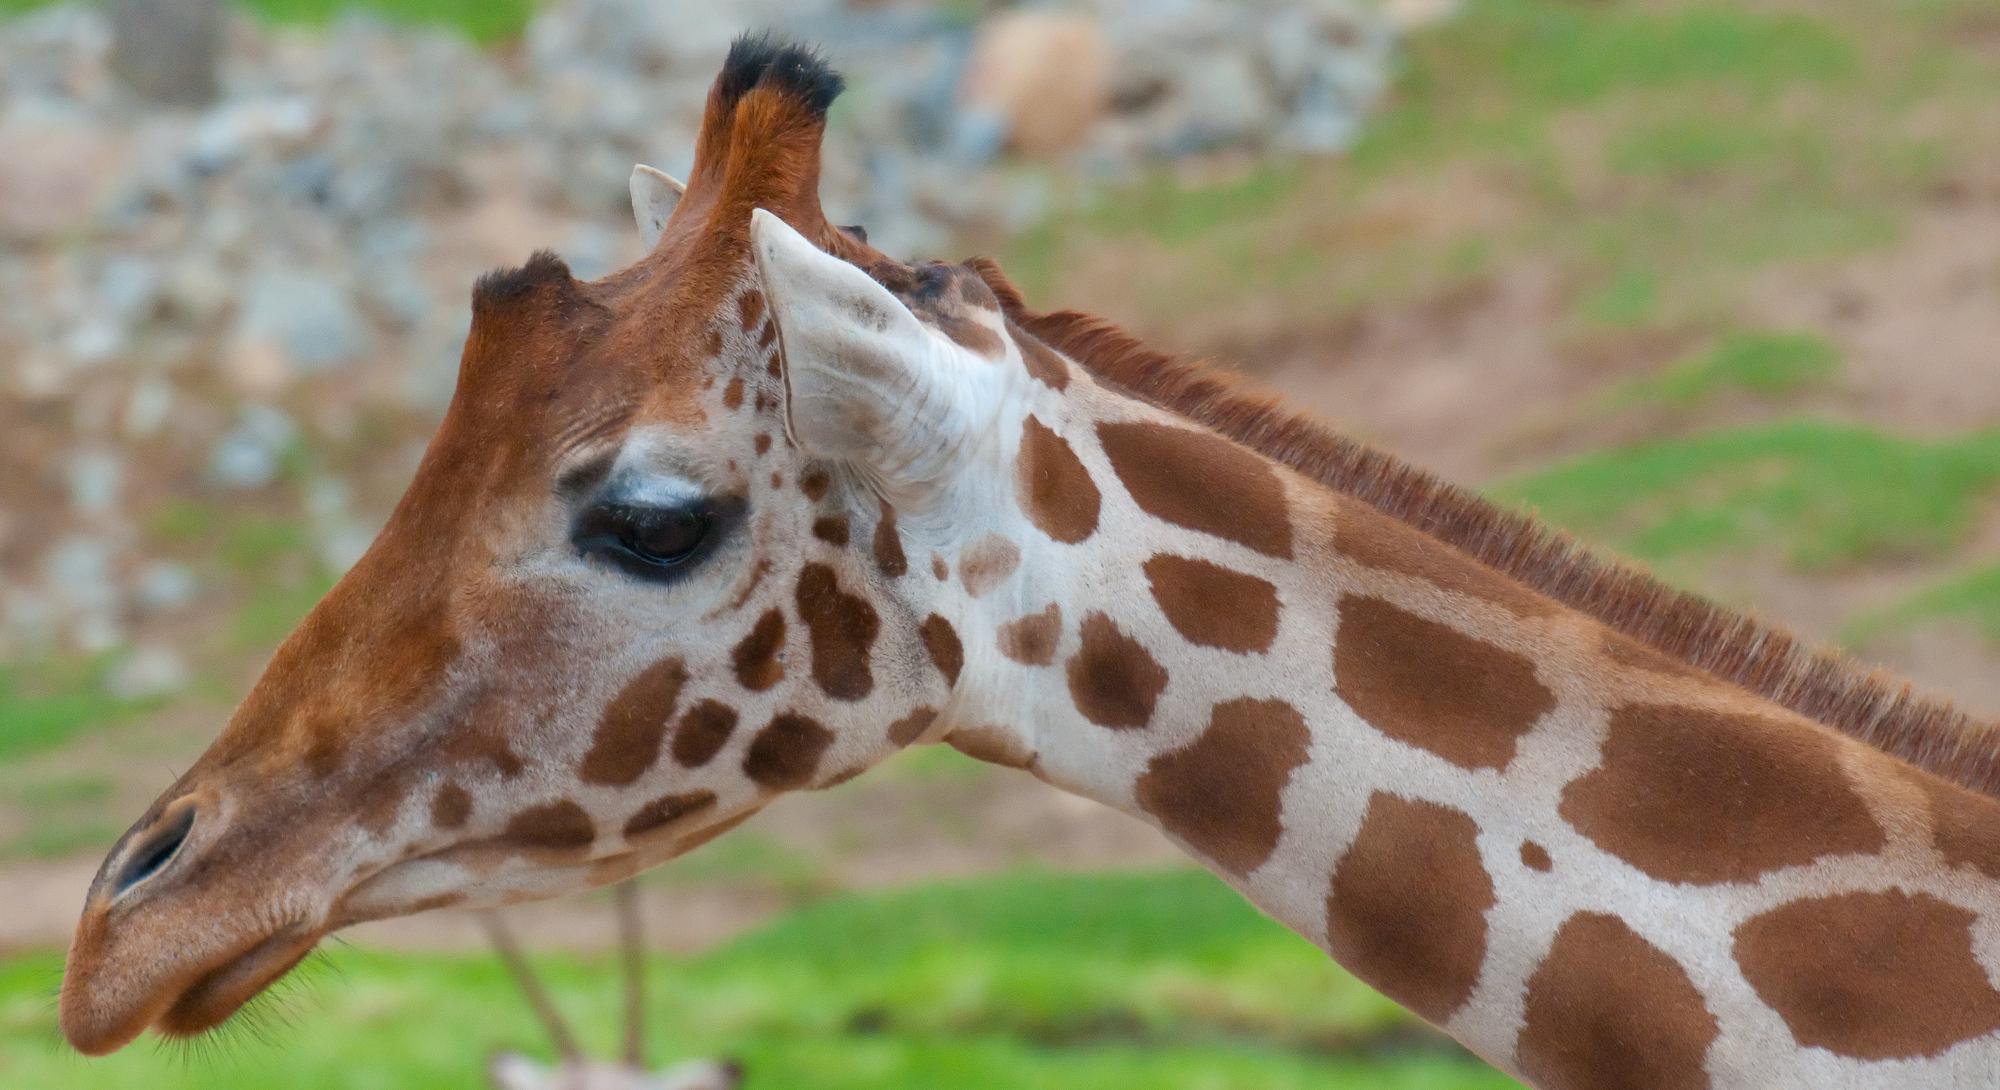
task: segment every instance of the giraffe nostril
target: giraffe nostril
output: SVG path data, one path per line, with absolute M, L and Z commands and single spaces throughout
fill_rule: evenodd
M 196 807 L 190 803 L 167 815 L 135 843 L 120 868 L 112 888 L 115 898 L 165 868 L 177 854 L 193 828 L 196 816 Z

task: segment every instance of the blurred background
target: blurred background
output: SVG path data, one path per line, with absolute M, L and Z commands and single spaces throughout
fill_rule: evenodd
M 704 91 L 732 34 L 766 25 L 820 43 L 851 80 L 828 139 L 828 211 L 903 257 L 998 256 L 1036 305 L 1100 311 L 1165 347 L 1241 366 L 1332 422 L 1646 563 L 1668 579 L 1849 647 L 1988 717 L 2000 711 L 2000 12 L 1992 0 L 950 0 L 118 0 L 101 7 L 0 0 L 0 1086 L 29 1088 L 478 1087 L 492 1049 L 545 1046 L 471 920 L 447 912 L 360 929 L 305 972 L 263 1027 L 196 1052 L 144 1044 L 105 1062 L 68 1056 L 54 1029 L 61 950 L 100 852 L 207 742 L 276 642 L 370 541 L 448 400 L 475 275 L 548 246 L 590 277 L 637 257 L 624 180 L 636 160 L 685 174 Z M 1136 823 L 934 748 L 831 792 L 787 800 L 726 839 L 641 879 L 654 967 L 653 1055 L 740 1057 L 755 1088 L 1482 1088 L 1512 1085 L 1341 973 Z M 520 909 L 510 916 L 589 1042 L 608 1053 L 618 1025 L 609 907 L 601 895 Z

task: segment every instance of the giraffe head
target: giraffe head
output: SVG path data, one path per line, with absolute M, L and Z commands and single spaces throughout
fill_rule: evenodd
M 943 558 L 1008 477 L 965 470 L 998 459 L 990 418 L 1029 381 L 1026 370 L 994 365 L 1012 354 L 993 296 L 973 269 L 899 266 L 825 220 L 817 202 L 818 144 L 839 79 L 806 51 L 755 38 L 738 42 L 711 92 L 688 186 L 639 171 L 633 197 L 650 255 L 601 281 L 580 282 L 552 255 L 480 281 L 455 396 L 409 488 L 372 547 L 284 643 L 216 741 L 111 851 L 91 887 L 69 957 L 60 1008 L 65 1035 L 85 1053 L 110 1052 L 149 1027 L 174 1036 L 208 1031 L 292 968 L 331 929 L 450 904 L 489 905 L 605 884 L 682 853 L 743 821 L 781 791 L 829 785 L 944 727 L 961 651 L 933 601 L 953 589 Z M 969 587 L 1012 560 L 973 553 L 958 574 Z

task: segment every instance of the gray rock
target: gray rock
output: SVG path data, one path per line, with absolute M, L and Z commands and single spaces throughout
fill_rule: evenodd
M 68 460 L 65 476 L 72 507 L 85 516 L 103 516 L 118 506 L 124 479 L 124 465 L 117 455 L 103 448 L 91 448 L 75 452 Z
M 186 565 L 169 561 L 155 561 L 144 566 L 139 572 L 133 586 L 134 602 L 143 609 L 155 613 L 173 612 L 193 602 L 200 586 L 193 573 Z
M 105 678 L 105 692 L 120 700 L 142 700 L 172 695 L 185 689 L 191 680 L 190 670 L 181 655 L 170 648 L 157 645 L 142 645 L 121 657 Z
M 284 454 L 298 438 L 298 428 L 291 418 L 275 408 L 262 405 L 252 405 L 244 410 L 235 426 L 226 433 L 212 451 L 209 469 L 211 478 L 224 487 L 235 489 L 257 489 L 273 483 L 281 472 Z
M 75 612 L 105 611 L 116 604 L 118 595 L 113 568 L 113 551 L 110 543 L 102 536 L 77 534 L 63 538 L 50 549 L 43 559 L 44 585 L 51 600 Z
M 249 283 L 236 330 L 237 340 L 276 345 L 298 372 L 308 374 L 326 371 L 356 359 L 373 349 L 373 338 L 366 321 L 345 291 L 334 279 L 307 271 L 273 269 Z

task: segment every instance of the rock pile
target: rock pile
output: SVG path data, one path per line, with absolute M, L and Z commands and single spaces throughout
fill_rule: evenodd
M 638 256 L 625 205 L 625 177 L 636 160 L 685 175 L 705 88 L 733 34 L 765 25 L 823 45 L 853 86 L 835 113 L 825 180 L 828 209 L 893 253 L 938 253 L 962 228 L 1019 229 L 1050 213 L 1049 174 L 1110 182 L 1163 161 L 1218 152 L 1325 153 L 1344 148 L 1383 88 L 1397 30 L 1384 10 L 1353 0 L 1097 0 L 998 12 L 984 21 L 869 0 L 561 0 L 537 15 L 516 47 L 485 52 L 450 34 L 346 17 L 323 31 L 273 31 L 240 19 L 230 27 L 218 101 L 199 111 L 153 109 L 134 101 L 109 74 L 110 32 L 89 6 L 46 8 L 0 28 L 0 437 L 8 456 L 0 491 L 0 657 L 81 651 L 125 653 L 120 683 L 137 691 L 170 688 L 186 676 L 166 642 L 221 578 L 198 557 L 161 558 L 162 505 L 194 501 L 213 519 L 239 509 L 297 522 L 314 564 L 335 572 L 357 556 L 381 507 L 369 474 L 399 480 L 449 391 L 476 274 L 550 246 L 588 278 Z

